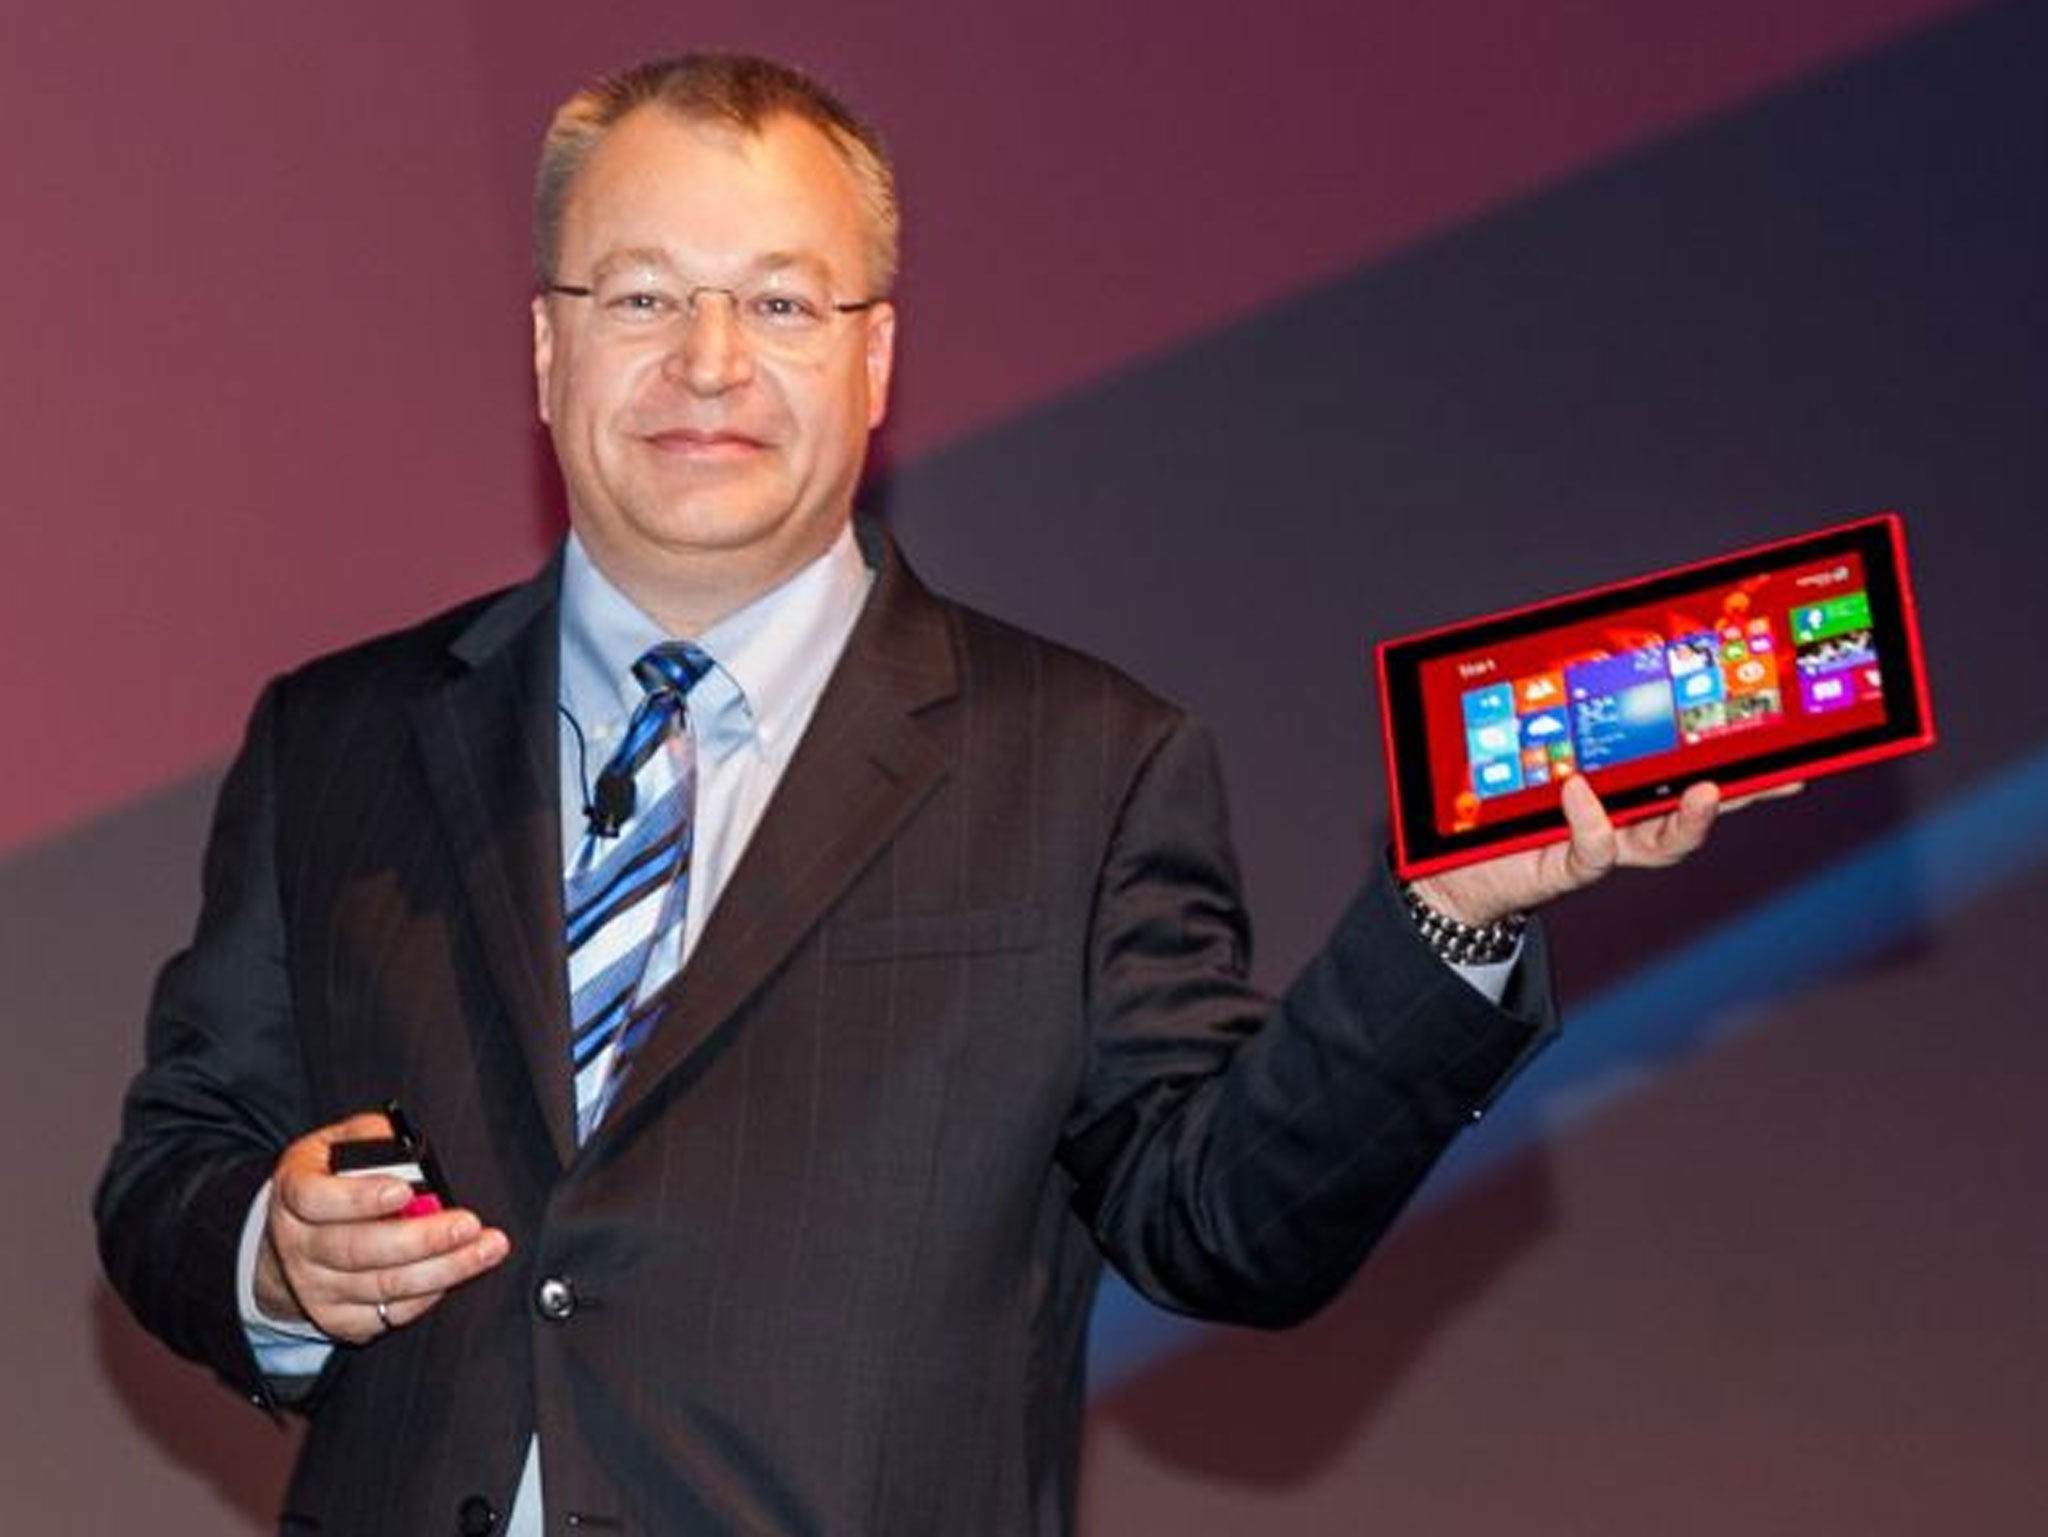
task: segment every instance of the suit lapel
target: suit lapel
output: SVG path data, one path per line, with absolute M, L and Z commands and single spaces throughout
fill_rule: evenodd
M 456 852 L 460 877 L 490 977 L 504 1003 L 558 1157 L 564 1165 L 575 1155 L 573 1092 L 567 1066 L 567 1001 L 563 930 L 557 724 L 559 556 L 537 578 L 493 603 L 451 648 L 464 671 L 415 707 L 412 723 L 429 782 Z
M 877 583 L 812 720 L 648 1040 L 639 1050 L 617 1103 L 593 1136 L 598 1141 L 632 1124 L 634 1110 L 664 1078 L 687 1065 L 725 1032 L 736 1011 L 817 924 L 858 873 L 876 857 L 951 766 L 945 739 L 923 712 L 957 692 L 956 667 L 943 609 L 902 563 L 886 537 L 863 530 L 871 561 L 878 567 Z

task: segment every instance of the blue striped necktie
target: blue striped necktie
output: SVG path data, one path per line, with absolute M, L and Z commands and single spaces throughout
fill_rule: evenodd
M 633 810 L 613 841 L 587 834 L 564 883 L 578 1141 L 586 1139 L 614 1101 L 635 1052 L 659 1013 L 662 975 L 648 988 L 648 962 L 659 946 L 677 944 L 687 910 L 696 774 L 686 695 L 712 665 L 710 656 L 687 642 L 668 642 L 650 649 L 632 667 L 645 693 L 604 775 L 630 778 L 634 788 Z

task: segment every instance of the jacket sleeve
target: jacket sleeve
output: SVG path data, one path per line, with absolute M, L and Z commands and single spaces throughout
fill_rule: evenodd
M 1276 1326 L 1308 1316 L 1342 1287 L 1441 1154 L 1556 1029 L 1542 934 L 1532 923 L 1509 993 L 1497 1007 L 1431 953 L 1410 921 L 1384 869 L 1354 899 L 1325 945 L 1279 1000 L 1267 999 L 1248 982 L 1249 943 L 1214 752 L 1203 732 L 1183 719 L 1168 732 L 1134 779 L 1108 846 L 1091 926 L 1089 976 L 1090 1064 L 1061 1149 L 1081 1211 L 1105 1255 L 1138 1290 L 1165 1307 L 1210 1318 Z
M 278 685 L 272 684 L 256 705 L 243 746 L 222 784 L 205 861 L 202 913 L 191 946 L 168 962 L 158 979 L 146 1021 L 145 1063 L 124 1100 L 120 1134 L 96 1193 L 95 1216 L 102 1261 L 111 1282 L 143 1325 L 177 1352 L 205 1364 L 258 1403 L 272 1403 L 241 1325 L 235 1283 L 236 1249 L 251 1203 L 285 1145 L 308 1126 L 304 1075 L 294 1034 L 276 856 Z

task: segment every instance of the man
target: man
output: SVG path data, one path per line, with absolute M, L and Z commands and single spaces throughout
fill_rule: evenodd
M 1667 863 L 1698 846 L 1716 810 L 1705 788 L 1665 819 L 1616 833 L 1583 783 L 1566 794 L 1572 842 L 1398 889 L 1382 872 L 1279 1003 L 1254 993 L 1212 753 L 1188 720 L 1107 667 L 933 597 L 850 509 L 869 434 L 884 415 L 895 345 L 893 181 L 871 133 L 808 80 L 765 60 L 696 55 L 597 83 L 557 114 L 537 191 L 536 388 L 568 490 L 572 536 L 534 582 L 307 666 L 267 689 L 221 795 L 196 941 L 165 970 L 97 1214 L 108 1272 L 146 1325 L 265 1404 L 299 1403 L 311 1423 L 280 1527 L 285 1531 L 1045 1533 L 1071 1525 L 1085 1322 L 1102 1255 L 1161 1303 L 1210 1317 L 1281 1324 L 1339 1289 L 1428 1166 L 1552 1027 L 1540 936 L 1516 915 L 1621 863 Z M 405 1182 L 330 1173 L 333 1144 L 383 1134 L 394 1096 L 433 1140 L 461 1206 L 401 1219 Z

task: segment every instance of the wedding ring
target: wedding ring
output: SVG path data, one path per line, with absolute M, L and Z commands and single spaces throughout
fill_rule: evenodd
M 381 1300 L 374 1304 L 377 1316 L 384 1330 L 389 1331 L 394 1327 L 388 1311 L 387 1303 Z

